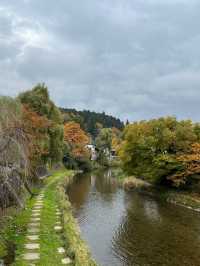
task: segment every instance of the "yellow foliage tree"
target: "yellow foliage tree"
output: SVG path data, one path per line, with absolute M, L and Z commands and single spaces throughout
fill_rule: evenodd
M 121 131 L 118 129 L 114 127 L 112 129 L 112 149 L 115 150 L 116 153 L 118 153 L 121 145 L 122 140 L 121 139 Z

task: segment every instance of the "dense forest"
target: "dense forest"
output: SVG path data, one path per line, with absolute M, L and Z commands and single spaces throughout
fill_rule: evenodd
M 124 123 L 118 119 L 112 116 L 108 115 L 105 114 L 105 112 L 101 113 L 98 113 L 87 110 L 82 111 L 78 111 L 75 109 L 60 108 L 61 112 L 64 114 L 64 118 L 66 122 L 69 121 L 75 121 L 80 124 L 82 128 L 94 138 L 96 138 L 98 134 L 100 128 L 116 128 L 120 130 L 124 129 Z

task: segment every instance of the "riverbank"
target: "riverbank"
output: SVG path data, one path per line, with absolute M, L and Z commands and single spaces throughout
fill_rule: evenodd
M 58 202 L 59 206 L 62 211 L 63 233 L 63 235 L 65 239 L 68 246 L 68 252 L 70 256 L 74 258 L 76 266 L 97 266 L 97 265 L 91 257 L 91 255 L 88 248 L 85 243 L 81 238 L 80 231 L 78 224 L 72 214 L 72 209 L 71 204 L 66 193 L 66 188 L 71 184 L 73 180 L 72 175 L 70 179 L 66 177 L 58 184 L 58 194 L 57 192 L 58 198 Z
M 44 180 L 44 185 L 37 197 L 27 200 L 25 209 L 20 211 L 17 215 L 8 221 L 2 236 L 1 237 L 0 252 L 0 257 L 5 259 L 3 260 L 10 265 L 21 266 L 30 265 L 30 263 L 34 263 L 34 265 L 46 266 L 47 265 L 75 265 L 77 266 L 96 265 L 94 261 L 91 259 L 89 251 L 85 243 L 81 238 L 79 228 L 75 220 L 72 215 L 72 209 L 65 192 L 67 185 L 73 180 L 74 172 L 65 170 L 55 171 L 51 176 Z M 12 252 L 8 249 L 12 246 Z
M 144 193 L 157 198 L 160 200 L 163 200 L 176 205 L 191 209 L 195 211 L 200 212 L 200 195 L 196 193 L 184 191 L 180 190 L 172 189 L 171 190 L 166 188 L 153 185 L 152 184 L 140 179 L 133 176 L 125 178 L 119 180 L 120 185 L 126 190 L 131 191 L 131 190 L 135 190 L 141 193 Z

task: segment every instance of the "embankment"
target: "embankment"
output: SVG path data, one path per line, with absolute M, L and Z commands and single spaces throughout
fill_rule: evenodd
M 145 181 L 140 179 L 133 176 L 131 176 L 119 181 L 121 185 L 125 190 L 129 191 L 133 190 L 158 198 L 159 200 L 163 200 L 168 202 L 174 204 L 185 207 L 185 208 L 192 209 L 195 211 L 200 212 L 200 195 L 196 193 L 194 193 L 187 191 L 172 189 L 166 189 L 168 188 L 153 185 Z
M 79 227 L 75 219 L 72 214 L 72 208 L 67 195 L 66 193 L 67 185 L 68 187 L 72 181 L 73 183 L 73 176 L 69 177 L 66 177 L 62 180 L 59 183 L 57 187 L 58 203 L 62 211 L 63 227 L 64 227 L 63 232 L 64 237 L 69 247 L 68 251 L 71 257 L 74 257 L 75 263 L 76 266 L 93 266 L 97 265 L 91 257 L 91 255 L 88 248 L 85 243 L 81 238 L 80 228 Z

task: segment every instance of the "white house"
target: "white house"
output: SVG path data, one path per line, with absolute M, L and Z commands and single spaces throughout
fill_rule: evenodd
M 86 149 L 90 150 L 91 154 L 91 160 L 94 161 L 97 159 L 97 154 L 96 150 L 95 145 L 89 144 L 85 146 L 88 148 Z

